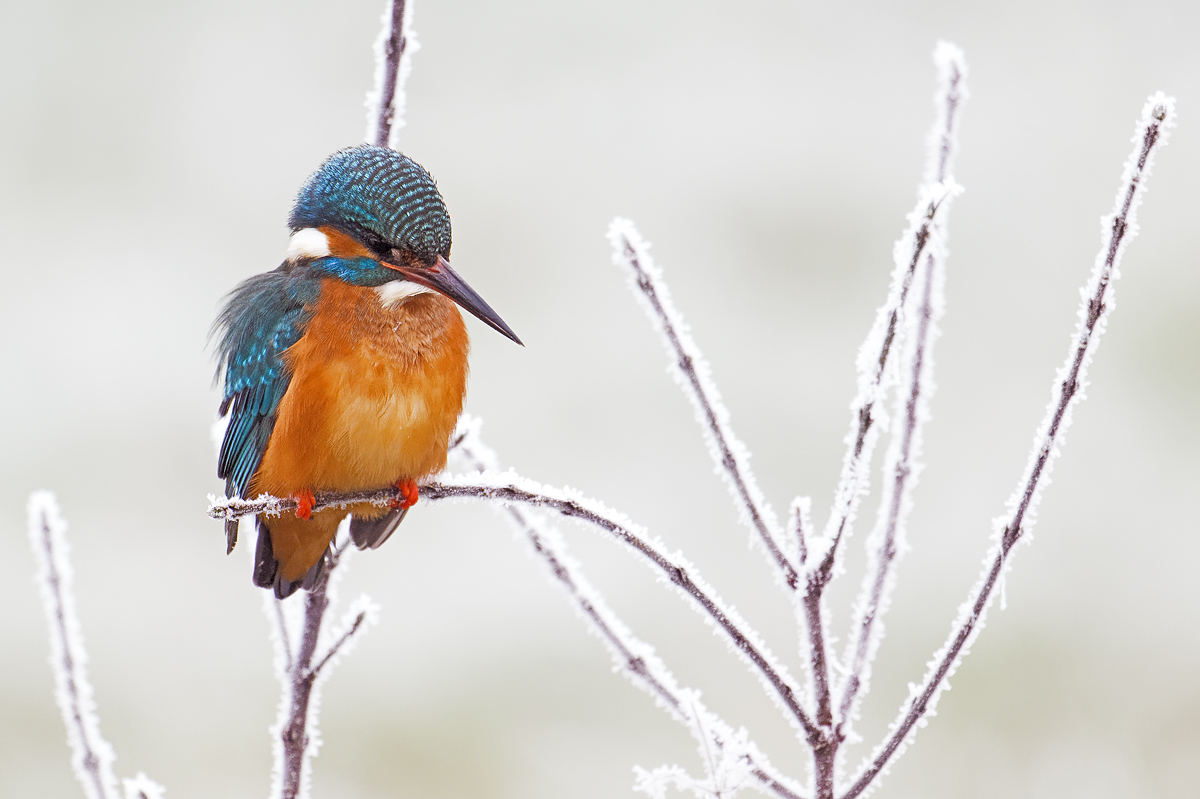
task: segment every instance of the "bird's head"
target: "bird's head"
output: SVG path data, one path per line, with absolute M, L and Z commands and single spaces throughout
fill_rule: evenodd
M 306 264 L 330 276 L 356 285 L 378 287 L 391 302 L 429 291 L 439 292 L 517 344 L 523 343 L 493 309 L 450 267 L 451 225 L 446 206 L 431 175 L 417 163 L 395 150 L 371 145 L 362 145 L 341 150 L 329 157 L 301 188 L 288 222 L 292 232 L 287 258 L 290 264 Z

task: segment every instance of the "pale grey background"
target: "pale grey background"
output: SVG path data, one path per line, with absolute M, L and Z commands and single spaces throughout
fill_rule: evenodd
M 424 2 L 415 11 L 420 38 L 402 147 L 436 174 L 455 220 L 454 263 L 529 344 L 521 350 L 476 323 L 469 406 L 506 462 L 540 481 L 573 485 L 624 510 L 688 554 L 798 669 L 792 620 L 712 473 L 686 403 L 664 373 L 665 356 L 610 262 L 603 231 L 614 213 L 636 219 L 707 354 L 769 497 L 781 512 L 795 492 L 810 493 L 823 520 L 838 468 L 854 382 L 853 355 L 885 291 L 891 251 L 920 175 L 934 77 L 929 53 L 940 36 L 964 47 L 971 71 L 958 174 L 967 191 L 953 210 L 947 316 L 918 508 L 864 730 L 877 738 L 975 579 L 991 524 L 1018 477 L 1074 321 L 1074 312 L 1145 96 L 1158 88 L 1178 96 L 1181 125 L 1160 159 L 1118 290 L 1118 307 L 1035 532 L 1007 585 L 1009 610 L 996 614 L 928 729 L 886 782 L 884 796 L 1195 797 L 1200 778 L 1200 602 L 1197 597 L 1197 205 L 1200 86 L 1197 6 L 1187 3 L 996 3 Z M 221 297 L 240 280 L 280 262 L 291 196 L 326 154 L 361 138 L 380 2 L 16 3 L 0 6 L 0 240 L 2 246 L 0 448 L 0 796 L 79 797 L 51 692 L 46 636 L 25 536 L 24 501 L 38 487 L 56 490 L 72 527 L 78 590 L 104 728 L 126 776 L 144 768 L 177 798 L 264 796 L 276 695 L 263 619 L 244 547 L 226 559 L 219 525 L 204 518 L 205 493 L 218 490 L 208 429 L 218 400 L 205 336 Z M 346 591 L 366 590 L 384 606 L 382 622 L 327 686 L 315 787 L 318 797 L 628 797 L 634 764 L 698 763 L 690 738 L 610 668 L 607 656 L 501 522 L 484 507 L 420 507 L 389 545 L 354 562 Z M 750 726 L 779 767 L 799 773 L 799 748 L 761 691 L 698 620 L 633 560 L 586 530 L 567 537 L 618 610 L 730 721 Z M 851 580 L 835 593 L 843 625 Z

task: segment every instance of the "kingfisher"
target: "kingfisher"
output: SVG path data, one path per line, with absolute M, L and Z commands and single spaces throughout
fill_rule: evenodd
M 364 144 L 335 152 L 304 182 L 289 217 L 290 238 L 284 262 L 274 270 L 249 278 L 231 292 L 213 327 L 224 385 L 220 416 L 229 416 L 217 466 L 229 497 L 276 496 L 297 498 L 295 514 L 256 517 L 257 540 L 252 579 L 281 598 L 316 585 L 325 570 L 327 552 L 340 521 L 350 512 L 352 541 L 361 549 L 378 547 L 389 537 L 419 497 L 417 481 L 444 468 L 449 441 L 462 408 L 468 371 L 468 334 L 457 304 L 517 344 L 523 343 L 493 309 L 450 267 L 451 225 L 447 207 L 430 173 L 397 150 Z M 315 492 L 345 492 L 392 487 L 404 498 L 388 509 L 366 504 L 314 512 Z M 228 551 L 236 544 L 238 521 L 226 521 Z

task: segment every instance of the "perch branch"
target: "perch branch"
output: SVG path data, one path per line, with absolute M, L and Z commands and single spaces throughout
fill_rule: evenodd
M 751 664 L 794 719 L 810 742 L 822 740 L 823 736 L 800 703 L 797 686 L 781 664 L 777 663 L 755 633 L 717 598 L 691 567 L 676 556 L 665 553 L 659 545 L 647 539 L 641 530 L 591 500 L 560 490 L 547 488 L 510 474 L 501 476 L 455 477 L 420 485 L 421 497 L 431 501 L 455 498 L 483 499 L 508 505 L 517 504 L 543 508 L 589 523 L 606 531 L 640 555 L 656 568 L 726 634 L 736 651 Z M 214 518 L 232 518 L 259 513 L 278 513 L 294 510 L 297 505 L 295 499 L 261 496 L 254 500 L 214 500 L 208 514 Z M 370 492 L 317 494 L 313 511 L 363 502 L 384 506 L 398 497 L 398 491 L 393 487 Z
M 1164 145 L 1175 122 L 1174 99 L 1158 93 L 1147 101 L 1134 138 L 1135 148 L 1126 165 L 1113 214 L 1105 219 L 1102 243 L 1089 281 L 1082 294 L 1077 328 L 1066 360 L 1055 381 L 1047 413 L 1035 436 L 1034 447 L 1024 474 L 1008 505 L 1008 513 L 997 526 L 997 537 L 981 579 L 962 608 L 942 649 L 936 654 L 921 686 L 915 689 L 891 727 L 888 735 L 840 799 L 853 799 L 862 793 L 906 744 L 917 725 L 934 708 L 942 690 L 983 625 L 990 601 L 1011 562 L 1012 551 L 1034 524 L 1036 506 L 1070 423 L 1073 407 L 1082 397 L 1080 391 L 1113 304 L 1113 283 L 1119 275 L 1120 259 L 1129 242 L 1137 233 L 1136 215 L 1156 151 Z

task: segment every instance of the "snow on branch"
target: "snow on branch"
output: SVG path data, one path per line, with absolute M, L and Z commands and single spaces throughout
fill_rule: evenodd
M 113 767 L 115 756 L 112 746 L 101 735 L 93 690 L 87 671 L 87 654 L 77 613 L 73 587 L 74 575 L 66 533 L 66 523 L 61 517 L 54 494 L 40 490 L 31 496 L 28 505 L 29 535 L 37 566 L 36 578 L 40 587 L 50 634 L 50 662 L 56 682 L 55 697 L 63 718 L 72 755 L 72 767 L 88 799 L 119 799 L 120 795 Z M 125 799 L 162 799 L 163 788 L 140 772 L 135 778 L 123 780 Z
M 646 693 L 696 738 L 706 770 L 705 780 L 697 780 L 678 767 L 661 767 L 652 771 L 638 769 L 637 789 L 653 797 L 662 796 L 668 783 L 703 797 L 731 796 L 747 784 L 756 783 L 761 790 L 784 799 L 800 799 L 801 794 L 791 779 L 778 774 L 743 729 L 736 730 L 702 704 L 699 691 L 681 686 L 651 646 L 638 639 L 585 578 L 578 563 L 571 557 L 557 530 L 546 525 L 540 514 L 515 505 L 506 505 L 501 510 L 516 531 L 527 542 L 592 631 L 606 644 L 616 668 Z M 496 455 L 481 441 L 479 419 L 464 415 L 451 441 L 451 453 L 461 458 L 473 472 L 494 471 L 497 467 Z
M 1011 563 L 1012 551 L 1034 524 L 1036 507 L 1070 422 L 1073 407 L 1083 396 L 1086 374 L 1114 304 L 1113 289 L 1124 250 L 1137 232 L 1136 216 L 1157 150 L 1166 144 L 1170 130 L 1175 124 L 1175 100 L 1159 92 L 1148 99 L 1133 138 L 1135 147 L 1125 166 L 1113 213 L 1103 218 L 1102 242 L 1089 280 L 1081 291 L 1079 319 L 1065 363 L 1056 376 L 1046 414 L 1036 434 L 1028 465 L 1008 503 L 1006 515 L 997 519 L 993 547 L 985 561 L 984 573 L 961 608 L 944 645 L 933 657 L 921 686 L 914 686 L 884 742 L 872 754 L 841 799 L 852 799 L 861 794 L 902 750 L 933 711 L 942 691 L 984 625 L 986 614 L 997 587 Z
M 693 404 L 696 416 L 715 466 L 725 479 L 744 520 L 754 530 L 788 586 L 794 590 L 799 585 L 799 576 L 782 543 L 782 531 L 772 509 L 766 501 L 749 466 L 750 453 L 732 431 L 729 414 L 712 379 L 710 366 L 691 336 L 690 331 L 672 300 L 660 269 L 655 265 L 649 253 L 649 244 L 643 240 L 631 220 L 616 217 L 609 226 L 608 237 L 613 250 L 613 262 L 627 271 L 630 287 L 661 337 L 671 359 L 670 371 Z

